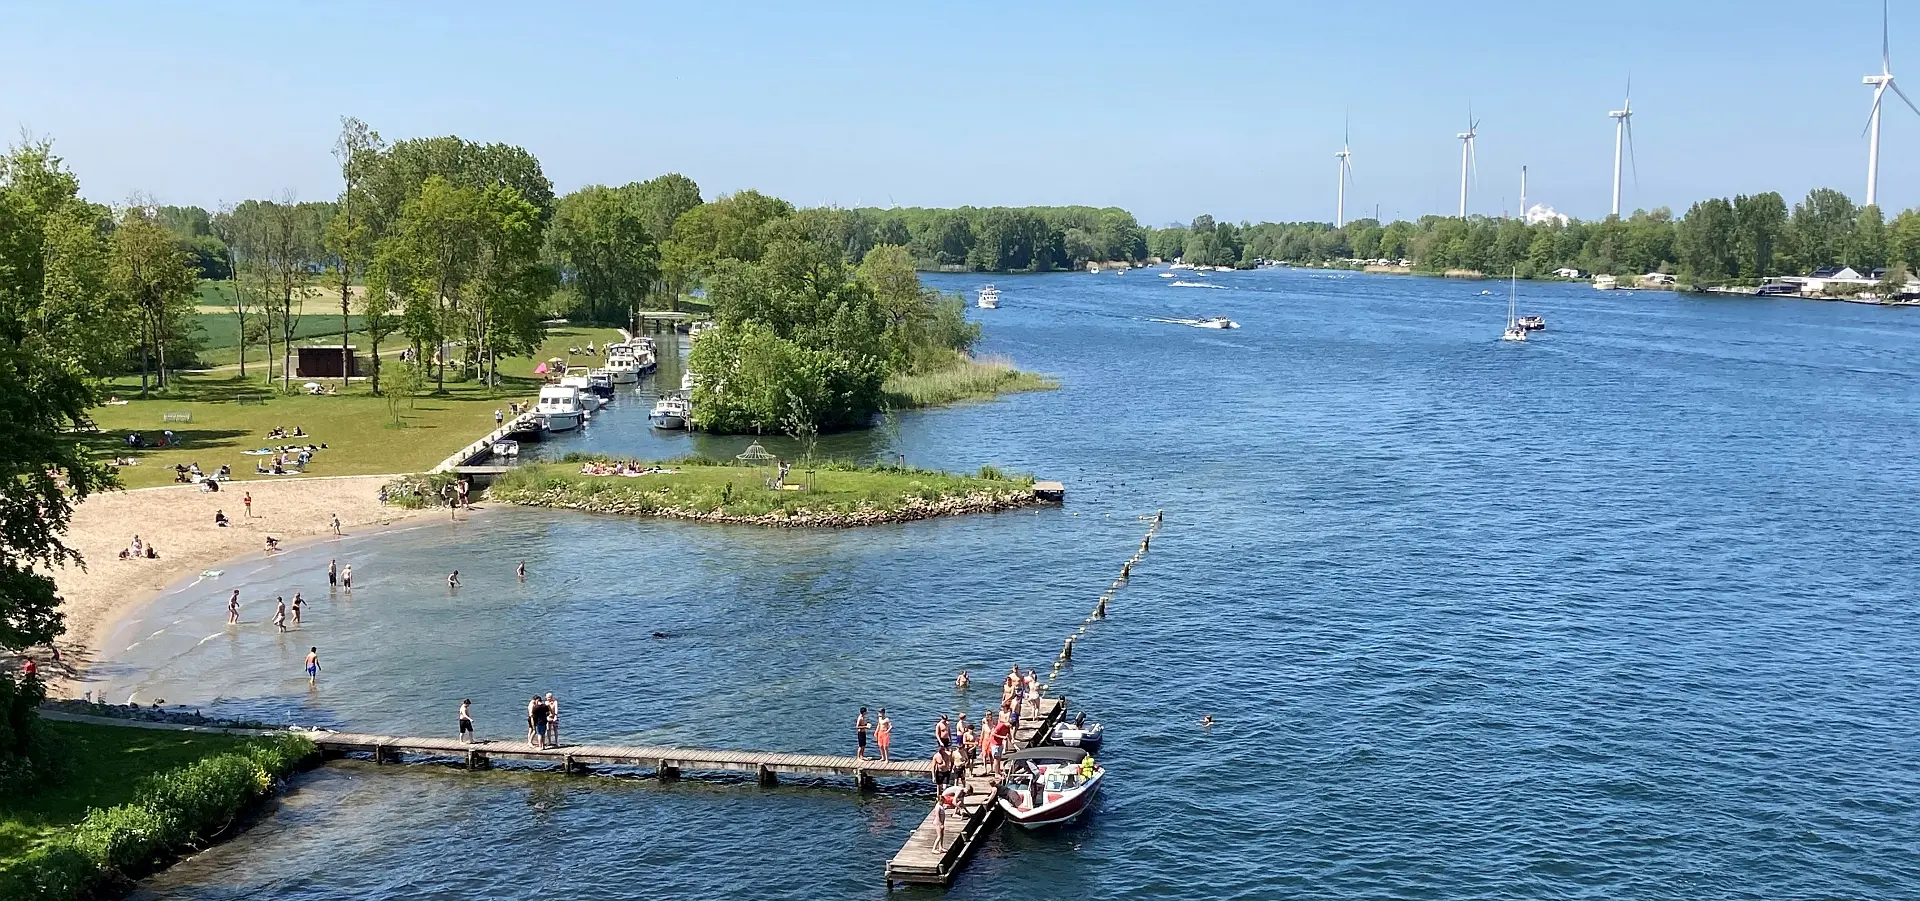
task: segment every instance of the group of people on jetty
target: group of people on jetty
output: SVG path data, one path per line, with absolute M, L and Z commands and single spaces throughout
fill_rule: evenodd
M 969 775 L 1000 775 L 1004 757 L 1010 751 L 1022 717 L 1033 713 L 1043 696 L 1035 669 L 1021 670 L 1016 664 L 1003 680 L 1000 707 L 988 711 L 976 729 L 963 710 L 955 720 L 942 713 L 933 725 L 934 751 L 930 766 L 935 787 L 945 795 L 949 788 L 959 787 L 964 790 Z M 870 718 L 869 708 L 861 706 L 855 720 L 856 757 L 867 760 L 870 733 L 879 760 L 891 761 L 893 724 L 884 707 Z M 970 690 L 971 676 L 963 668 L 954 680 L 955 691 L 964 694 Z

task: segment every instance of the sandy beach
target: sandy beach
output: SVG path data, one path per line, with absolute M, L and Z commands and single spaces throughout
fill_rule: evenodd
M 66 672 L 47 664 L 42 671 L 54 696 L 77 697 L 85 690 L 84 669 L 94 658 L 95 643 L 114 622 L 176 580 L 237 557 L 263 555 L 269 534 L 285 544 L 331 534 L 333 516 L 338 516 L 344 534 L 390 524 L 425 513 L 380 505 L 378 489 L 395 477 L 385 475 L 242 482 L 213 494 L 188 486 L 105 493 L 92 497 L 77 506 L 66 541 L 83 555 L 86 568 L 68 567 L 55 573 L 68 631 L 56 644 L 66 660 Z M 137 535 L 155 548 L 159 559 L 121 560 L 118 555 Z M 215 511 L 224 511 L 232 524 L 224 528 L 215 525 Z M 252 514 L 249 518 L 242 501 L 244 492 L 252 495 Z

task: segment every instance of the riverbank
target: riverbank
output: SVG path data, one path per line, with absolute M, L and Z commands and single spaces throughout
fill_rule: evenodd
M 178 580 L 243 555 L 264 554 L 267 535 L 285 543 L 332 535 L 332 519 L 337 516 L 344 534 L 386 526 L 421 513 L 379 504 L 378 491 L 392 476 L 361 476 L 336 478 L 292 479 L 232 486 L 224 492 L 206 493 L 191 485 L 98 494 L 77 505 L 67 536 L 68 544 L 82 554 L 85 566 L 68 566 L 54 572 L 68 631 L 57 643 L 66 667 L 45 666 L 50 696 L 75 698 L 88 689 L 84 671 L 100 654 L 97 645 L 115 621 Z M 157 551 L 157 559 L 118 559 L 136 534 Z M 224 512 L 231 524 L 222 528 L 213 523 L 216 511 Z M 251 517 L 243 500 L 243 492 L 252 494 Z
M 855 467 L 842 464 L 822 464 L 810 472 L 798 465 L 787 474 L 785 489 L 769 488 L 772 468 L 677 462 L 636 464 L 643 475 L 586 474 L 586 467 L 611 465 L 607 460 L 572 458 L 566 463 L 518 466 L 487 490 L 490 500 L 518 505 L 636 516 L 650 516 L 705 522 L 769 526 L 841 528 L 911 521 L 934 517 L 1002 511 L 1040 504 L 1030 478 L 1011 478 L 986 467 L 974 476 L 883 466 Z

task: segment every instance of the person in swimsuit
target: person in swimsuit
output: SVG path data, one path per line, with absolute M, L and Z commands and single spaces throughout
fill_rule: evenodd
M 527 712 L 528 732 L 527 741 L 529 745 L 543 746 L 544 718 L 544 712 L 541 708 L 541 698 L 537 695 L 533 695 L 529 703 Z
M 942 714 L 938 719 L 935 727 L 936 747 L 942 749 L 948 748 L 951 742 L 952 730 L 951 726 L 946 715 Z
M 867 713 L 867 708 L 863 706 L 859 711 L 855 726 L 856 730 L 857 758 L 866 759 L 866 749 L 869 724 Z
M 284 597 L 277 597 L 277 606 L 275 615 L 273 621 L 279 632 L 283 633 L 287 631 L 286 621 L 287 617 L 287 607 Z
M 310 685 L 314 684 L 317 679 L 317 674 L 320 668 L 317 647 L 310 647 L 309 653 L 306 657 L 305 669 L 306 673 L 309 677 Z
M 227 606 L 227 610 L 228 614 L 227 623 L 231 625 L 237 624 L 239 620 L 240 602 L 240 589 L 234 589 L 231 594 Z
M 458 725 L 460 737 L 468 743 L 473 743 L 473 724 L 470 714 L 471 699 L 464 699 L 461 704 L 459 710 Z
M 338 583 L 338 574 L 337 559 L 330 559 L 329 565 L 327 571 L 327 578 L 330 589 Z
M 450 573 L 447 580 L 450 590 L 460 588 L 459 571 L 455 570 Z
M 243 507 L 246 518 L 252 518 L 252 511 L 251 513 L 252 501 L 250 492 L 243 492 Z
M 342 574 L 342 586 L 344 590 L 350 593 L 353 587 L 352 580 L 352 568 L 350 563 L 344 567 Z
M 551 746 L 557 746 L 561 744 L 559 734 L 559 706 L 553 693 L 549 692 L 545 695 L 544 705 L 546 709 L 547 738 Z
M 874 734 L 880 761 L 890 761 L 890 740 L 892 724 L 884 708 L 879 708 L 874 731 Z
M 963 668 L 956 677 L 954 685 L 956 690 L 963 692 L 967 691 L 970 685 L 970 678 L 967 670 Z
M 333 514 L 331 520 L 331 529 L 333 534 L 337 537 L 342 535 L 342 530 L 341 523 L 337 514 Z
M 525 581 L 527 571 L 524 559 L 518 563 L 516 572 L 517 578 L 521 581 Z
M 296 592 L 291 606 L 292 618 L 292 622 L 295 627 L 299 627 L 302 622 L 302 611 L 304 603 L 302 596 L 300 592 Z

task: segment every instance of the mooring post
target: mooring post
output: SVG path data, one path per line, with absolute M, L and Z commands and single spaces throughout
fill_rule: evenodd
M 657 778 L 661 781 L 671 781 L 676 780 L 679 776 L 679 770 L 677 766 L 672 765 L 669 761 L 661 760 L 656 766 Z
M 762 763 L 758 765 L 758 781 L 761 786 L 766 787 L 774 786 L 778 784 L 778 776 L 768 764 Z
M 864 793 L 875 791 L 877 787 L 876 781 L 871 774 L 869 770 L 863 768 L 856 771 L 856 784 L 857 790 Z

